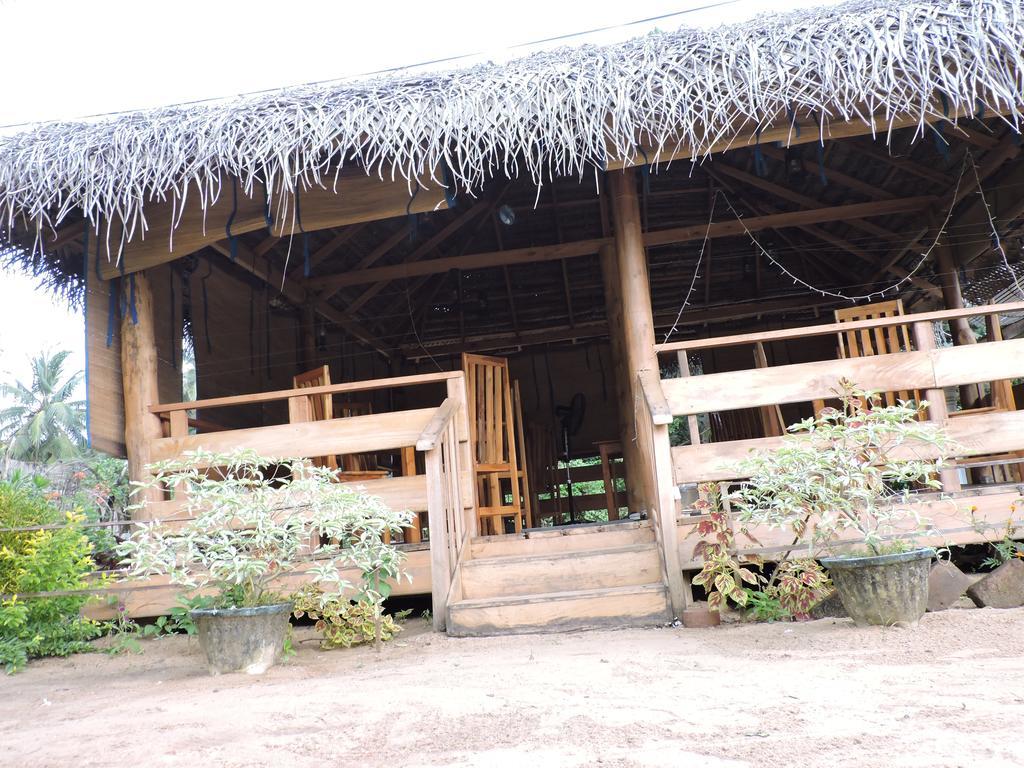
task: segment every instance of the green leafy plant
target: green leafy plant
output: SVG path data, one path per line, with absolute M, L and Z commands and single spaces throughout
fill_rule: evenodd
M 95 569 L 89 541 L 79 526 L 82 516 L 62 512 L 43 496 L 41 489 L 30 482 L 0 483 L 0 574 L 0 661 L 9 673 L 22 668 L 31 657 L 62 656 L 93 649 L 88 641 L 99 635 L 101 630 L 98 623 L 81 618 L 81 609 L 89 596 L 77 593 L 97 584 L 90 582 L 89 576 Z M 33 597 L 33 593 L 57 592 L 62 594 Z
M 1014 559 L 1024 559 L 1024 542 L 1013 540 L 1017 530 L 1012 524 L 1008 522 L 1004 536 L 999 542 L 989 542 L 994 553 L 982 562 L 982 568 L 994 569 Z M 1015 511 L 1016 505 L 1011 508 L 1011 513 Z
M 790 612 L 784 608 L 778 598 L 756 589 L 744 587 L 747 597 L 746 605 L 749 617 L 756 621 L 773 622 L 787 620 L 791 618 Z
M 925 528 L 910 493 L 914 487 L 941 488 L 936 476 L 953 445 L 943 430 L 935 424 L 918 420 L 928 403 L 901 402 L 893 406 L 881 406 L 877 393 L 863 391 L 844 379 L 837 394 L 843 402 L 840 409 L 826 408 L 817 416 L 792 425 L 778 450 L 754 455 L 740 466 L 742 474 L 750 479 L 729 497 L 738 520 L 743 526 L 756 525 L 789 530 L 806 544 L 808 558 L 833 551 L 837 544 L 856 541 L 873 553 L 880 553 L 886 538 L 911 538 Z M 926 450 L 933 458 L 921 458 Z
M 202 595 L 190 597 L 179 595 L 176 601 L 176 605 L 171 608 L 168 614 L 157 617 L 153 623 L 142 627 L 142 633 L 144 637 L 158 637 L 163 635 L 180 634 L 194 636 L 198 630 L 191 616 L 191 610 L 212 608 L 216 600 L 211 596 Z
M 704 587 L 707 595 L 708 609 L 720 611 L 725 599 L 730 599 L 740 606 L 746 605 L 749 595 L 743 584 L 758 585 L 760 578 L 755 571 L 741 564 L 735 556 L 735 538 L 730 517 L 722 507 L 719 485 L 706 482 L 699 487 L 700 497 L 694 507 L 707 517 L 698 523 L 696 530 L 701 539 L 694 548 L 694 554 L 703 560 L 702 569 L 691 582 Z
M 314 585 L 307 585 L 293 595 L 295 618 L 307 616 L 315 621 L 315 629 L 322 634 L 321 647 L 327 649 L 339 647 L 348 648 L 358 644 L 374 641 L 386 641 L 402 630 L 395 617 L 383 615 L 378 625 L 377 616 L 374 604 L 367 601 L 354 601 L 325 593 Z
M 317 582 L 335 582 L 339 594 L 353 587 L 340 576 L 345 565 L 358 567 L 363 577 L 359 592 L 380 601 L 390 592 L 386 579 L 399 577 L 403 554 L 384 540 L 386 531 L 395 535 L 411 522 L 411 513 L 391 511 L 380 499 L 340 482 L 339 472 L 298 460 L 279 462 L 260 457 L 254 451 L 241 451 L 229 454 L 192 453 L 151 467 L 152 479 L 140 487 L 174 488 L 185 497 L 181 516 L 189 519 L 175 529 L 156 523 L 144 524 L 117 548 L 132 578 L 167 574 L 172 582 L 196 591 L 211 587 L 219 597 L 217 607 L 251 607 L 282 601 L 272 585 L 302 560 L 316 559 L 309 572 Z
M 116 618 L 102 623 L 102 631 L 109 639 L 109 643 L 104 650 L 105 653 L 112 656 L 130 653 L 142 653 L 142 646 L 138 639 L 140 634 L 145 635 L 141 630 L 137 622 L 130 618 L 124 608 L 120 605 Z

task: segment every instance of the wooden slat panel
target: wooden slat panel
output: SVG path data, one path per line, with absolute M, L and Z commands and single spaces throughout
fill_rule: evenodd
M 935 383 L 938 388 L 985 382 L 992 382 L 1024 376 L 1024 339 L 1008 340 L 942 348 L 933 352 Z
M 735 479 L 739 476 L 736 466 L 754 450 L 764 451 L 778 448 L 784 438 L 774 437 L 690 446 L 679 446 L 672 449 L 675 483 L 684 483 Z M 948 434 L 960 447 L 956 452 L 957 456 L 963 457 L 1004 453 L 1024 449 L 1024 411 L 1006 412 L 968 413 L 951 420 L 948 425 Z M 915 449 L 915 455 L 928 455 L 927 446 Z
M 834 396 L 839 380 L 846 377 L 864 388 L 893 391 L 904 389 L 926 389 L 934 386 L 931 358 L 925 352 L 906 352 L 895 354 L 822 361 L 758 369 L 754 369 L 662 380 L 662 386 L 672 414 L 681 415 L 722 411 L 787 403 L 805 402 Z
M 134 618 L 156 616 L 168 613 L 175 603 L 183 588 L 169 583 L 167 577 L 156 576 L 129 582 L 120 582 L 115 589 L 124 601 L 127 615 Z M 412 577 L 412 582 L 404 578 L 393 583 L 392 596 L 429 594 L 431 582 L 430 549 L 414 549 L 407 552 L 407 558 L 402 570 Z M 316 563 L 303 563 L 274 581 L 274 589 L 287 595 L 313 580 L 308 572 Z M 86 615 L 93 619 L 114 618 L 117 610 L 116 600 L 113 605 L 109 600 L 101 600 L 87 606 Z M 360 574 L 352 567 L 340 571 L 341 578 L 358 584 Z
M 956 496 L 954 505 L 949 500 L 923 501 L 920 515 L 934 526 L 935 533 L 915 540 L 922 546 L 949 546 L 1000 540 L 1005 534 L 1007 523 L 1011 519 L 1019 526 L 1024 520 L 1024 509 L 1012 514 L 1011 505 L 1020 494 L 1002 491 L 998 493 L 988 493 Z M 737 554 L 758 554 L 768 560 L 775 560 L 782 553 L 793 549 L 793 533 L 787 529 L 770 529 L 759 527 L 748 537 L 737 531 Z M 679 520 L 679 555 L 682 570 L 696 570 L 703 566 L 703 560 L 694 554 L 694 548 L 700 540 L 695 531 L 696 525 L 704 518 L 700 516 L 684 517 Z M 916 522 L 906 519 L 903 530 L 911 531 Z M 862 540 L 851 539 L 851 546 L 863 545 Z
M 386 505 L 393 509 L 420 512 L 426 511 L 427 504 L 426 475 L 413 475 L 409 476 L 345 483 L 343 485 L 363 489 L 368 494 L 380 497 Z M 178 499 L 147 504 L 144 508 L 137 511 L 133 519 L 137 522 L 167 521 L 167 527 L 173 529 L 178 526 L 185 517 L 184 502 Z
M 414 444 L 436 409 L 429 408 L 324 421 L 270 426 L 191 436 L 184 438 L 164 438 L 154 442 L 151 455 L 155 462 L 175 457 L 186 451 L 203 450 L 222 453 L 244 448 L 254 449 L 263 456 L 274 458 L 313 457 L 334 454 L 370 452 L 398 448 Z

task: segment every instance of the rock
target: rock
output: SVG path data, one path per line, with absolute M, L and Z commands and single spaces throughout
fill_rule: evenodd
M 1024 560 L 1013 559 L 997 568 L 967 590 L 967 593 L 979 607 L 1004 608 L 1012 608 L 1024 606 Z
M 953 606 L 964 593 L 972 584 L 972 579 L 962 572 L 957 566 L 950 562 L 941 560 L 934 563 L 931 568 L 928 579 L 928 599 L 927 610 L 933 612 L 945 610 Z
M 826 597 L 817 603 L 810 609 L 809 614 L 812 619 L 835 618 L 848 618 L 849 615 L 843 606 L 837 592 L 833 591 Z

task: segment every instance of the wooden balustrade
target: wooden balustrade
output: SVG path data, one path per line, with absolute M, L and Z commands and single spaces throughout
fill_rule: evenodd
M 427 508 L 430 533 L 433 629 L 444 632 L 447 622 L 447 606 L 461 598 L 460 587 L 456 574 L 465 547 L 473 528 L 471 522 L 476 520 L 475 504 L 465 504 L 463 494 L 463 478 L 471 465 L 465 463 L 465 439 L 460 437 L 460 417 L 465 418 L 465 401 L 450 396 L 438 408 L 416 442 L 416 450 L 424 452 L 427 483 Z
M 691 599 L 691 594 L 680 567 L 676 520 L 676 496 L 678 492 L 673 477 L 668 426 L 674 419 L 662 391 L 657 374 L 654 370 L 645 370 L 638 373 L 640 389 L 645 401 L 635 409 L 636 439 L 644 451 L 649 451 L 652 458 L 653 477 L 651 487 L 655 489 L 655 497 L 645 500 L 660 552 L 664 579 L 667 586 L 674 616 L 681 616 Z
M 470 466 L 463 372 L 458 371 L 345 383 L 305 389 L 291 389 L 151 406 L 149 410 L 169 422 L 169 436 L 152 440 L 148 453 L 154 461 L 176 458 L 189 451 L 221 453 L 247 447 L 270 459 L 312 458 L 326 455 L 416 449 L 425 452 L 427 474 L 352 481 L 393 508 L 428 513 L 431 555 L 431 578 L 435 602 L 434 625 L 443 628 L 453 574 L 466 539 L 476 533 L 475 499 L 471 474 L 462 468 Z M 310 396 L 375 390 L 445 383 L 447 396 L 441 406 L 317 421 L 303 420 L 282 424 L 189 435 L 188 411 L 288 400 L 290 413 L 307 403 Z M 154 501 L 136 513 L 136 520 L 166 520 L 171 525 L 181 524 L 182 500 Z
M 929 418 L 946 426 L 962 457 L 983 456 L 1024 450 L 1024 411 L 968 411 L 951 420 L 946 412 L 944 388 L 1024 377 L 1024 339 L 990 341 L 975 345 L 935 348 L 933 323 L 958 319 L 1024 311 L 1024 302 L 1013 303 L 832 324 L 664 344 L 655 348 L 660 352 L 682 352 L 801 339 L 856 330 L 866 331 L 900 325 L 912 327 L 915 350 L 865 357 L 792 364 L 661 380 L 660 385 L 671 414 L 692 417 L 698 414 L 812 401 L 834 397 L 841 378 L 849 379 L 862 388 L 883 391 L 923 391 L 930 404 Z M 675 447 L 671 451 L 675 483 L 685 483 L 739 479 L 738 464 L 754 450 L 771 450 L 781 444 L 779 436 Z M 960 489 L 954 472 L 948 471 L 942 475 L 947 491 Z M 926 449 L 907 447 L 918 455 Z

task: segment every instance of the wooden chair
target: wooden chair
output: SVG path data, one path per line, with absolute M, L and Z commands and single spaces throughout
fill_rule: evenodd
M 477 484 L 480 533 L 504 534 L 504 520 L 511 517 L 516 534 L 521 532 L 523 524 L 522 515 L 523 509 L 521 483 L 523 476 L 519 466 L 520 459 L 517 443 L 512 391 L 507 359 L 463 353 L 462 360 L 466 380 L 470 429 L 474 460 L 474 476 Z
M 333 408 L 333 397 L 329 394 L 308 395 L 303 402 L 294 398 L 289 401 L 289 423 L 329 420 L 334 419 Z M 328 365 L 324 365 L 293 377 L 293 389 L 306 389 L 330 385 L 330 374 Z M 311 458 L 312 463 L 316 466 L 337 470 L 339 466 L 335 455 Z
M 909 328 L 905 325 L 847 331 L 838 334 L 837 357 L 842 358 L 850 358 L 889 354 L 911 350 L 911 345 Z M 834 311 L 835 321 L 840 323 L 901 316 L 905 314 L 901 299 L 864 305 Z M 922 399 L 918 391 L 900 390 L 902 391 L 881 393 L 884 404 L 888 406 L 896 405 L 898 400 L 911 400 L 918 401 Z M 816 414 L 824 407 L 824 400 L 815 400 L 813 408 Z
M 372 408 L 369 403 L 343 403 L 335 410 L 333 396 L 328 394 L 307 395 L 304 404 L 294 400 L 290 401 L 290 422 L 317 421 L 366 415 L 372 414 Z M 386 470 L 379 470 L 373 461 L 362 455 L 329 455 L 311 459 L 315 466 L 327 467 L 333 470 L 341 468 L 343 479 L 347 482 L 365 481 L 387 477 L 390 473 Z M 293 377 L 293 389 L 305 389 L 331 385 L 329 366 L 323 365 Z

